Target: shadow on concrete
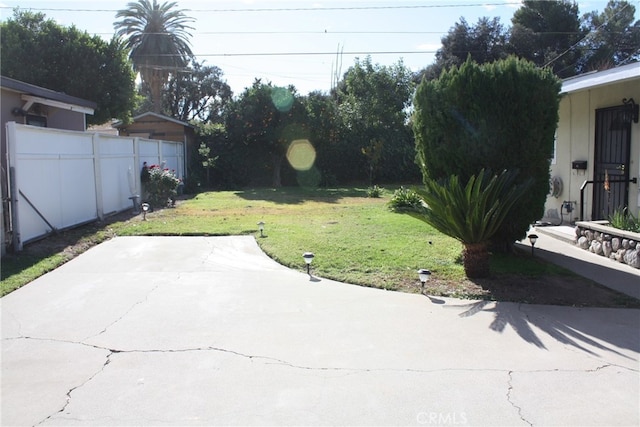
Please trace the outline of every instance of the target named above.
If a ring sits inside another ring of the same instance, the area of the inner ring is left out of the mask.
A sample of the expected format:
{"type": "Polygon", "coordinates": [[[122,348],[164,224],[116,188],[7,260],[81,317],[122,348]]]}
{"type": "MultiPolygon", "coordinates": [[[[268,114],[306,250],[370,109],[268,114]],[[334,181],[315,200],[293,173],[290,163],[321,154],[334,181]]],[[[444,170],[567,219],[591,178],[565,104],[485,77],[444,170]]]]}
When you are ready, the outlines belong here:
{"type": "Polygon", "coordinates": [[[494,317],[489,329],[501,333],[509,326],[524,340],[542,349],[547,349],[539,335],[542,331],[563,344],[571,346],[593,355],[598,355],[597,349],[614,353],[628,359],[631,359],[614,348],[628,349],[634,352],[640,351],[640,334],[637,327],[640,323],[640,309],[576,308],[508,303],[489,301],[479,301],[470,304],[462,305],[451,305],[447,308],[463,309],[459,317],[470,317],[482,312],[492,312],[494,317]]]}
{"type": "MultiPolygon", "coordinates": [[[[584,251],[584,259],[569,256],[556,252],[550,251],[540,248],[536,248],[535,252],[535,256],[552,263],[567,269],[587,279],[629,296],[640,299],[640,271],[636,275],[634,271],[624,271],[625,268],[631,269],[633,268],[622,264],[620,269],[616,269],[617,266],[615,261],[584,251]],[[601,257],[604,264],[593,262],[588,258],[601,257]],[[611,268],[605,265],[610,262],[611,268]]],[[[531,250],[521,243],[517,243],[516,248],[523,250],[531,250]]]]}

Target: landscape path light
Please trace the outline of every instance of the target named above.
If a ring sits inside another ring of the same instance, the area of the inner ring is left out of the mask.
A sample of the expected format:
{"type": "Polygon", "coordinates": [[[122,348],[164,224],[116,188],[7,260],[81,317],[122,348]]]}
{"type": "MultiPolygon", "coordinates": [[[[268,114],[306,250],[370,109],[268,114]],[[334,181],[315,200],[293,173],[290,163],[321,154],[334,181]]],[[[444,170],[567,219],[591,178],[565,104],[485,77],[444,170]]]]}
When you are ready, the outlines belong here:
{"type": "Polygon", "coordinates": [[[306,252],[302,255],[303,257],[307,267],[307,274],[311,275],[310,274],[310,267],[312,260],[313,262],[314,254],[310,252],[306,252]]]}
{"type": "Polygon", "coordinates": [[[146,220],[146,214],[149,210],[150,209],[150,205],[147,203],[142,203],[141,208],[142,206],[143,216],[143,220],[146,220]]]}
{"type": "Polygon", "coordinates": [[[430,270],[426,269],[419,269],[418,272],[419,277],[421,284],[421,289],[423,290],[427,281],[429,281],[431,274],[430,270]]]}
{"type": "Polygon", "coordinates": [[[538,237],[536,234],[529,234],[528,237],[531,244],[531,249],[532,257],[534,254],[534,247],[538,237]]]}
{"type": "Polygon", "coordinates": [[[257,223],[260,233],[260,237],[264,237],[264,233],[263,235],[265,223],[264,221],[261,221],[257,223]]]}

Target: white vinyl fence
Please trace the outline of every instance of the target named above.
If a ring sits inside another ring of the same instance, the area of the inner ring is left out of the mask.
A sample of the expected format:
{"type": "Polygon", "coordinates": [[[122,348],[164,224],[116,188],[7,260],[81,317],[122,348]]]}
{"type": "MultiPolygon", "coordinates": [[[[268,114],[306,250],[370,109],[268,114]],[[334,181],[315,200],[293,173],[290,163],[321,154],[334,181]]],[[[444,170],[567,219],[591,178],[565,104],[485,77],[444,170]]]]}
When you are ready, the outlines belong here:
{"type": "Polygon", "coordinates": [[[143,163],[161,165],[174,171],[179,178],[183,178],[185,169],[184,143],[145,139],[134,137],[120,137],[94,133],[59,130],[22,125],[9,121],[6,128],[11,206],[12,239],[14,250],[21,250],[23,244],[58,230],[93,221],[134,207],[132,198],[140,194],[140,174],[143,163]]]}

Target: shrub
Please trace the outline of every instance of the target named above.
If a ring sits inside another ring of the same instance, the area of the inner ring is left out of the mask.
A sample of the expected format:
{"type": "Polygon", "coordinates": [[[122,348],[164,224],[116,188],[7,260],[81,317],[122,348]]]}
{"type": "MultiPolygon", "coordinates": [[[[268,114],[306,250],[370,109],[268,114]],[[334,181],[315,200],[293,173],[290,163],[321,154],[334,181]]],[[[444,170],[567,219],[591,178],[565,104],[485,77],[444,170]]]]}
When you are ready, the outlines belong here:
{"type": "Polygon", "coordinates": [[[372,186],[374,187],[369,187],[367,191],[367,197],[372,198],[381,198],[383,189],[377,185],[372,186]]]}
{"type": "Polygon", "coordinates": [[[417,89],[415,97],[414,131],[416,140],[417,160],[425,179],[443,180],[455,174],[464,182],[483,168],[499,171],[507,169],[521,171],[514,181],[517,185],[533,177],[534,184],[513,206],[509,218],[492,238],[493,248],[509,250],[515,241],[525,236],[530,224],[543,216],[549,181],[549,161],[553,153],[554,135],[557,127],[561,82],[549,69],[539,69],[533,63],[513,58],[480,65],[470,60],[445,72],[436,80],[424,80],[417,89]]]}
{"type": "Polygon", "coordinates": [[[489,257],[488,244],[490,240],[502,227],[513,205],[526,194],[533,183],[532,178],[521,184],[515,184],[517,171],[504,171],[498,175],[494,175],[489,171],[481,170],[477,176],[471,176],[465,185],[456,175],[440,181],[425,178],[425,190],[419,192],[425,203],[425,208],[419,213],[411,214],[426,222],[441,232],[460,241],[464,246],[463,255],[463,265],[468,278],[489,277],[489,257]]]}
{"type": "Polygon", "coordinates": [[[151,165],[148,170],[148,180],[146,183],[146,192],[148,196],[148,202],[154,207],[166,207],[169,201],[174,199],[177,194],[177,189],[180,181],[176,176],[174,171],[164,168],[164,169],[156,165],[151,165]]]}
{"type": "Polygon", "coordinates": [[[628,210],[626,207],[622,209],[616,209],[613,214],[609,216],[609,221],[611,226],[618,229],[634,232],[640,232],[640,219],[634,217],[632,213],[628,212],[628,210]]]}
{"type": "Polygon", "coordinates": [[[412,211],[419,211],[422,206],[422,200],[420,196],[416,191],[409,189],[405,189],[404,187],[400,187],[400,188],[396,190],[389,201],[388,206],[391,210],[395,212],[412,211]]]}

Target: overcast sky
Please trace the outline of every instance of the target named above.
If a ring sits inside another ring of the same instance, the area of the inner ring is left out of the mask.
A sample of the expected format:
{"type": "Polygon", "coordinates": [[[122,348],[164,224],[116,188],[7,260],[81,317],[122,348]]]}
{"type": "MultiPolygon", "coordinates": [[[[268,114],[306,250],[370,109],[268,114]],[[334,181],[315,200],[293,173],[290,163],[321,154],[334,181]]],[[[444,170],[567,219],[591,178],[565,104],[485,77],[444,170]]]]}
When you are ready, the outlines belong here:
{"type": "MultiPolygon", "coordinates": [[[[336,71],[340,77],[353,64],[356,57],[363,59],[370,54],[374,63],[390,66],[402,59],[405,65],[416,71],[432,63],[442,37],[463,17],[473,26],[481,16],[498,17],[506,27],[511,26],[511,18],[521,2],[513,0],[424,0],[420,1],[386,0],[347,1],[341,0],[302,1],[272,0],[177,0],[178,8],[195,19],[191,42],[193,51],[198,60],[221,68],[234,93],[238,94],[256,78],[281,86],[293,84],[302,95],[314,90],[328,91],[336,71]]],[[[18,1],[0,0],[0,10],[2,21],[11,16],[15,7],[40,11],[64,26],[74,25],[80,29],[109,39],[114,33],[115,12],[126,7],[127,0],[55,1],[18,1]]],[[[602,11],[608,1],[596,0],[579,1],[580,14],[595,10],[602,11]]],[[[638,11],[640,0],[631,0],[638,11]]]]}

